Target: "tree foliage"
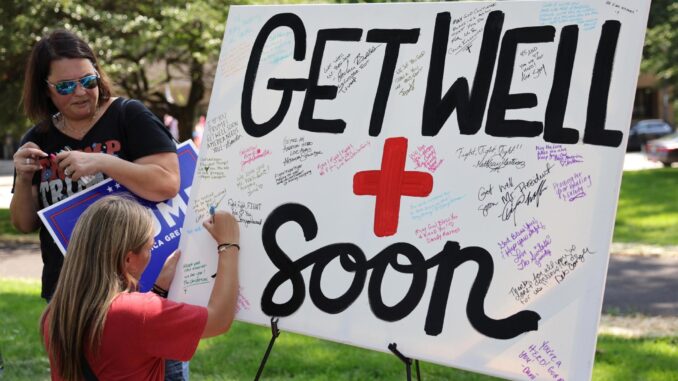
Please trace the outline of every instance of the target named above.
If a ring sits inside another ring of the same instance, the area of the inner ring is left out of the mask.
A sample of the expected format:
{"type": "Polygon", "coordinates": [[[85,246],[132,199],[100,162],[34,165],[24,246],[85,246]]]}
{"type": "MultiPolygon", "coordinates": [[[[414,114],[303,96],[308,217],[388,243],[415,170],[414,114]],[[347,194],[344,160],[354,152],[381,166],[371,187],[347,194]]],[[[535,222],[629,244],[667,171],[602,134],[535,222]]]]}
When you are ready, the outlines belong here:
{"type": "Polygon", "coordinates": [[[0,88],[0,106],[9,111],[0,121],[4,125],[14,125],[17,130],[24,129],[28,123],[18,108],[25,64],[32,45],[50,30],[57,28],[69,29],[79,34],[93,47],[104,68],[124,95],[142,100],[157,114],[169,113],[179,120],[181,140],[189,138],[200,103],[211,85],[223,35],[228,8],[235,1],[227,0],[200,0],[188,2],[184,0],[142,0],[133,2],[114,0],[94,0],[86,2],[67,0],[3,0],[0,17],[9,22],[0,26],[0,37],[4,47],[0,49],[0,76],[7,85],[0,88]],[[170,82],[175,85],[172,92],[168,91],[170,82]]]}
{"type": "Polygon", "coordinates": [[[652,0],[650,15],[645,42],[644,58],[642,65],[643,71],[655,74],[664,81],[664,84],[669,85],[673,87],[674,95],[678,95],[678,3],[673,0],[652,0]]]}

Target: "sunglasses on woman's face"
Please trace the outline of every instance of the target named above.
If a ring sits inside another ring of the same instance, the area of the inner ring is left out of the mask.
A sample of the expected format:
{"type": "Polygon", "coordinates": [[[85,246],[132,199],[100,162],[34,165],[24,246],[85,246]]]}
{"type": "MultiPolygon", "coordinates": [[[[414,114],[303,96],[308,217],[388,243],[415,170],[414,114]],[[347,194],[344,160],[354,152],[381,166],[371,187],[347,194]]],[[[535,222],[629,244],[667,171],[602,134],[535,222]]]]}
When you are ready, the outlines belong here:
{"type": "Polygon", "coordinates": [[[73,93],[77,87],[77,84],[80,83],[84,89],[92,89],[98,87],[99,74],[91,74],[83,77],[77,80],[67,80],[58,82],[54,84],[46,80],[46,81],[50,86],[54,87],[58,94],[63,95],[68,95],[73,93]]]}

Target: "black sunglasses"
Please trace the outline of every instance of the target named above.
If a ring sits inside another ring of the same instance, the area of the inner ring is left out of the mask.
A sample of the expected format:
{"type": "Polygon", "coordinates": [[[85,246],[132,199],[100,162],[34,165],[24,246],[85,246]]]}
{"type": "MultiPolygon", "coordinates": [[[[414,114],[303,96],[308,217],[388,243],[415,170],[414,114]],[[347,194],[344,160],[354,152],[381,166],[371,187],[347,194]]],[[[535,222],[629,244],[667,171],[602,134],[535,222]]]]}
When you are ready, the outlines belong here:
{"type": "Polygon", "coordinates": [[[99,76],[97,72],[96,74],[88,75],[81,78],[77,80],[67,80],[58,82],[54,84],[46,80],[46,81],[50,86],[54,87],[58,94],[63,95],[68,95],[73,93],[77,87],[78,82],[86,89],[92,89],[98,87],[99,76]]]}

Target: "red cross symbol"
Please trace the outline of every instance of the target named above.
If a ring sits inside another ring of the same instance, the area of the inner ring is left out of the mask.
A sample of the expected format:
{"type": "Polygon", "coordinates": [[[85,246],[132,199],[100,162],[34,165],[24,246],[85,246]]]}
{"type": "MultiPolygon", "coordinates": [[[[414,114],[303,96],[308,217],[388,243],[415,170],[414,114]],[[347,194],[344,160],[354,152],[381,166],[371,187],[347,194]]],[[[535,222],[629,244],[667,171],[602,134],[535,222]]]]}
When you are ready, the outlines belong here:
{"type": "Polygon", "coordinates": [[[394,235],[397,231],[399,217],[400,201],[402,196],[426,197],[432,192],[433,178],[430,173],[410,171],[404,171],[405,167],[408,141],[403,137],[386,139],[382,159],[381,170],[362,171],[355,174],[353,180],[353,192],[357,195],[376,195],[374,230],[375,235],[381,237],[394,235]]]}

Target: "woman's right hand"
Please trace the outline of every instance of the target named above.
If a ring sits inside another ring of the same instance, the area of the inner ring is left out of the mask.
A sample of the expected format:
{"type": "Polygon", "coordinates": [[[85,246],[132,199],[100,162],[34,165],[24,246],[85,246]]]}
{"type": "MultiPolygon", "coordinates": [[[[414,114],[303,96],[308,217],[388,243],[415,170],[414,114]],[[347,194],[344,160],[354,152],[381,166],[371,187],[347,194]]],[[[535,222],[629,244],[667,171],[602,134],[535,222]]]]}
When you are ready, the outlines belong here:
{"type": "Polygon", "coordinates": [[[223,244],[239,244],[239,226],[233,215],[223,211],[217,211],[212,217],[212,218],[204,222],[203,225],[216,241],[218,245],[223,244]]]}
{"type": "Polygon", "coordinates": [[[41,150],[39,146],[32,142],[27,142],[17,150],[13,157],[13,161],[17,174],[17,179],[24,181],[32,181],[33,176],[36,171],[40,170],[41,167],[39,162],[39,158],[49,156],[41,150]]]}

